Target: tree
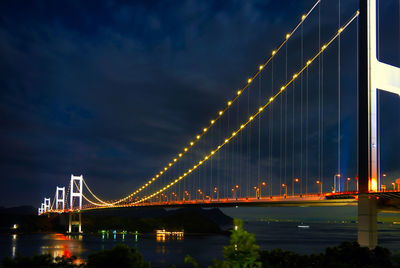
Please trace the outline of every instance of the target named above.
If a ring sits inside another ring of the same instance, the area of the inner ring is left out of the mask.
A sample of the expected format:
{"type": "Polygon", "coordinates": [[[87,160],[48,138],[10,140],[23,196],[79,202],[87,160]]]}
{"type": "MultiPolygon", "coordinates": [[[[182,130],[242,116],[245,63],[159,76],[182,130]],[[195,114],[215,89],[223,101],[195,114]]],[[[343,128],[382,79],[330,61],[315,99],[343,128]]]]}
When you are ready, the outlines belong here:
{"type": "MultiPolygon", "coordinates": [[[[224,259],[222,260],[214,260],[214,263],[212,267],[221,268],[227,268],[229,267],[240,268],[261,267],[263,265],[259,261],[259,251],[260,249],[256,242],[254,234],[249,233],[243,229],[243,221],[236,219],[234,221],[234,228],[235,229],[231,230],[230,243],[229,245],[224,247],[223,251],[224,259]]],[[[196,267],[200,267],[197,263],[192,257],[188,255],[185,259],[185,263],[193,264],[196,267]]]]}

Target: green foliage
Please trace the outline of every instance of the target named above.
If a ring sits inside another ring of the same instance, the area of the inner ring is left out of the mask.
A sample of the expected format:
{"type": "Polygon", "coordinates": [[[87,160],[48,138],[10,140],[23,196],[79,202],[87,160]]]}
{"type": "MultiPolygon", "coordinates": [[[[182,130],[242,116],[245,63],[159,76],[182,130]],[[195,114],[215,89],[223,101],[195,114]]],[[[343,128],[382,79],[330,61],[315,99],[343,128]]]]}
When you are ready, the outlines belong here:
{"type": "Polygon", "coordinates": [[[197,268],[200,267],[197,262],[192,256],[188,255],[187,254],[184,260],[185,264],[191,264],[195,267],[197,268]]]}
{"type": "Polygon", "coordinates": [[[271,251],[261,251],[260,256],[263,267],[284,268],[306,268],[310,267],[333,268],[339,267],[348,268],[353,268],[386,267],[384,268],[399,267],[398,262],[391,256],[391,252],[387,249],[380,247],[379,246],[372,250],[365,247],[361,247],[357,242],[344,242],[336,247],[330,248],[328,247],[323,254],[302,255],[292,252],[279,249],[275,249],[271,251]]]}
{"type": "Polygon", "coordinates": [[[32,257],[25,257],[21,255],[18,255],[13,259],[9,257],[4,258],[2,265],[2,267],[7,268],[74,268],[83,267],[80,265],[76,265],[72,263],[76,260],[76,257],[67,258],[63,257],[57,257],[55,260],[50,254],[46,254],[42,255],[36,255],[32,257]]]}
{"type": "MultiPolygon", "coordinates": [[[[234,221],[235,228],[231,230],[230,243],[228,246],[224,247],[223,251],[224,259],[222,260],[214,260],[214,263],[212,267],[221,268],[226,268],[230,267],[239,268],[262,267],[262,263],[259,260],[259,247],[256,243],[256,238],[255,240],[254,234],[249,233],[243,229],[243,221],[236,219],[234,221]]],[[[191,256],[187,255],[185,259],[185,263],[191,264],[195,267],[199,267],[198,263],[191,256]]]]}
{"type": "Polygon", "coordinates": [[[87,266],[89,268],[106,268],[113,267],[136,268],[150,268],[151,266],[149,262],[143,262],[142,255],[138,252],[137,248],[132,248],[126,245],[121,244],[116,246],[110,250],[106,250],[88,255],[87,266]]]}

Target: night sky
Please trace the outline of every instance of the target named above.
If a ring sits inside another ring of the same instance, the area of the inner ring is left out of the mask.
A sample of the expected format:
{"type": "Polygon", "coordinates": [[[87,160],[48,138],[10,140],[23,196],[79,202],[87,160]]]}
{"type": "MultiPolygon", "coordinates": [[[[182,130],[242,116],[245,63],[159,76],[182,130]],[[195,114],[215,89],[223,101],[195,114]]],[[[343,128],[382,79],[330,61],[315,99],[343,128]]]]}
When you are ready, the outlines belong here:
{"type": "MultiPolygon", "coordinates": [[[[1,172],[0,207],[28,204],[38,206],[44,196],[53,196],[56,185],[66,185],[71,174],[82,175],[103,198],[117,198],[129,193],[158,171],[200,131],[226,102],[261,65],[304,13],[314,4],[315,0],[259,1],[48,1],[0,1],[0,168],[1,172]]],[[[383,92],[381,106],[384,119],[381,124],[382,150],[382,169],[392,177],[400,176],[400,144],[397,140],[400,133],[400,97],[383,92]]],[[[381,59],[400,67],[399,2],[392,0],[382,5],[382,17],[381,59]]],[[[357,10],[357,1],[342,0],[343,21],[357,10]]],[[[355,123],[346,123],[346,108],[344,108],[344,130],[355,123]]]]}

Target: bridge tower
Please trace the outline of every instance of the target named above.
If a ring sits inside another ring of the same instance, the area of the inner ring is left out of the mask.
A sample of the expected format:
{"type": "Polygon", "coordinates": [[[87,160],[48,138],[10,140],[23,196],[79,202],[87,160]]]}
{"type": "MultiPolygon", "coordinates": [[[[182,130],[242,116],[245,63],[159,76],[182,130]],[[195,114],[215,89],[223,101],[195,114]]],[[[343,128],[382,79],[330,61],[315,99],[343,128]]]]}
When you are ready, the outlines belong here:
{"type": "Polygon", "coordinates": [[[64,210],[65,208],[65,187],[58,187],[57,185],[56,190],[56,210],[64,210]]]}
{"type": "Polygon", "coordinates": [[[82,208],[82,196],[83,176],[77,176],[71,175],[70,188],[70,209],[73,210],[69,213],[69,217],[68,232],[72,234],[72,227],[74,226],[78,226],[78,233],[82,233],[82,216],[80,211],[82,208]],[[77,198],[79,204],[78,208],[78,212],[74,212],[74,198],[77,198]]]}
{"type": "Polygon", "coordinates": [[[78,198],[79,206],[78,205],[79,210],[82,209],[82,188],[83,176],[77,176],[71,175],[70,188],[70,209],[73,210],[74,208],[74,198],[78,198]]]}
{"type": "Polygon", "coordinates": [[[380,190],[381,183],[380,174],[379,144],[377,98],[378,90],[383,90],[400,95],[400,69],[390,65],[380,62],[377,56],[377,36],[378,32],[377,9],[377,0],[360,0],[360,25],[359,70],[359,160],[359,187],[358,222],[358,241],[360,245],[375,248],[377,244],[377,201],[366,195],[371,192],[380,190]]]}
{"type": "Polygon", "coordinates": [[[50,198],[44,198],[44,212],[46,212],[50,210],[50,198]]]}

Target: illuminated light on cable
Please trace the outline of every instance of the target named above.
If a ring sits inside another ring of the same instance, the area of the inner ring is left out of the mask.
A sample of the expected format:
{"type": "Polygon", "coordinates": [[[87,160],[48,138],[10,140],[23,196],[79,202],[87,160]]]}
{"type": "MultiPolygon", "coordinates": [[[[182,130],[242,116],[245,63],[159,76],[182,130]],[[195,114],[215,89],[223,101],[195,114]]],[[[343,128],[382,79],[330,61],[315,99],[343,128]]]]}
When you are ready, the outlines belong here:
{"type": "Polygon", "coordinates": [[[250,77],[247,82],[250,83],[252,82],[252,79],[250,77]]]}
{"type": "Polygon", "coordinates": [[[223,113],[223,111],[219,111],[219,115],[222,115],[223,113]]]}
{"type": "Polygon", "coordinates": [[[207,130],[207,128],[204,128],[203,131],[206,132],[207,130]]]}
{"type": "Polygon", "coordinates": [[[193,140],[191,143],[190,141],[190,145],[193,146],[194,144],[193,140]]]}
{"type": "Polygon", "coordinates": [[[263,107],[260,107],[259,110],[260,112],[263,111],[263,107]]]}
{"type": "Polygon", "coordinates": [[[181,153],[177,156],[182,157],[182,153],[181,153]]]}
{"type": "Polygon", "coordinates": [[[172,163],[169,163],[169,166],[172,166],[172,163]]]}
{"type": "Polygon", "coordinates": [[[233,103],[231,101],[228,101],[227,105],[229,106],[233,103]]]}
{"type": "Polygon", "coordinates": [[[237,93],[237,95],[240,95],[242,93],[241,90],[238,90],[237,93]]]}
{"type": "Polygon", "coordinates": [[[211,151],[211,155],[212,155],[216,152],[213,151],[211,151]]]}
{"type": "Polygon", "coordinates": [[[272,96],[269,100],[269,102],[272,102],[274,99],[272,96]]]}
{"type": "MultiPolygon", "coordinates": [[[[327,44],[323,46],[321,50],[312,58],[310,63],[307,64],[309,64],[313,62],[315,58],[317,58],[322,52],[322,50],[326,49],[336,38],[336,37],[340,35],[336,35],[332,37],[332,38],[327,44]]],[[[351,20],[343,27],[343,31],[357,16],[358,14],[359,16],[359,12],[357,12],[357,14],[353,16],[351,20]]],[[[281,91],[283,91],[287,86],[293,82],[294,81],[289,81],[289,83],[281,88],[281,91]]],[[[301,74],[306,68],[305,67],[307,66],[303,67],[297,75],[301,74]]],[[[136,201],[134,205],[143,201],[145,201],[145,199],[140,199],[142,200],[136,201]]],[[[245,127],[253,118],[253,116],[252,116],[248,122],[246,122],[245,127]]],[[[219,149],[225,144],[222,144],[222,146],[220,145],[219,144],[218,149],[219,149]]],[[[254,116],[257,116],[258,114],[257,112],[254,116]]],[[[283,186],[286,187],[286,184],[283,186]]]]}
{"type": "Polygon", "coordinates": [[[262,65],[260,65],[259,68],[259,70],[262,70],[264,66],[262,65]]]}
{"type": "Polygon", "coordinates": [[[196,138],[199,139],[200,139],[200,135],[197,135],[196,138]]]}
{"type": "Polygon", "coordinates": [[[167,167],[165,167],[164,170],[167,170],[167,167]]]}
{"type": "Polygon", "coordinates": [[[285,86],[282,86],[281,89],[281,91],[285,90],[285,86]]]}
{"type": "Polygon", "coordinates": [[[187,173],[184,173],[184,176],[187,176],[187,173]]]}
{"type": "Polygon", "coordinates": [[[275,55],[276,53],[276,51],[274,49],[272,52],[272,55],[275,55]]]}
{"type": "Polygon", "coordinates": [[[298,77],[297,76],[299,75],[295,74],[293,76],[294,79],[298,77]]]}
{"type": "Polygon", "coordinates": [[[188,149],[189,148],[184,148],[184,151],[187,151],[188,149]]]}
{"type": "Polygon", "coordinates": [[[178,160],[176,158],[172,161],[176,162],[178,160]]]}
{"type": "Polygon", "coordinates": [[[286,39],[289,39],[291,35],[290,34],[289,32],[287,35],[286,33],[286,39]]]}
{"type": "Polygon", "coordinates": [[[309,60],[307,61],[307,65],[309,65],[313,62],[310,60],[309,60]]]}
{"type": "Polygon", "coordinates": [[[157,178],[152,178],[152,181],[155,181],[156,179],[157,178]]]}
{"type": "Polygon", "coordinates": [[[199,161],[199,164],[200,166],[203,162],[204,161],[199,161]]]}
{"type": "Polygon", "coordinates": [[[246,126],[242,124],[240,127],[242,129],[246,126]]]}
{"type": "Polygon", "coordinates": [[[210,157],[207,156],[206,155],[204,159],[206,160],[210,157]]]}
{"type": "Polygon", "coordinates": [[[252,121],[254,119],[253,116],[250,116],[249,119],[249,121],[252,121]]]}
{"type": "Polygon", "coordinates": [[[303,20],[308,16],[304,14],[303,16],[302,14],[302,20],[303,20]]]}
{"type": "Polygon", "coordinates": [[[189,169],[188,172],[191,173],[192,171],[192,169],[189,169]]]}
{"type": "Polygon", "coordinates": [[[338,33],[341,33],[343,30],[343,28],[339,28],[338,33]]]}
{"type": "Polygon", "coordinates": [[[159,174],[162,175],[163,173],[161,170],[159,174]]]}
{"type": "Polygon", "coordinates": [[[213,120],[212,119],[210,123],[213,124],[216,122],[213,120]]]}
{"type": "Polygon", "coordinates": [[[158,174],[154,177],[158,178],[160,176],[158,174]]]}
{"type": "Polygon", "coordinates": [[[228,143],[229,140],[227,139],[225,139],[225,143],[228,143]]]}
{"type": "Polygon", "coordinates": [[[235,136],[236,134],[236,132],[234,132],[233,131],[232,136],[235,136]]]}

